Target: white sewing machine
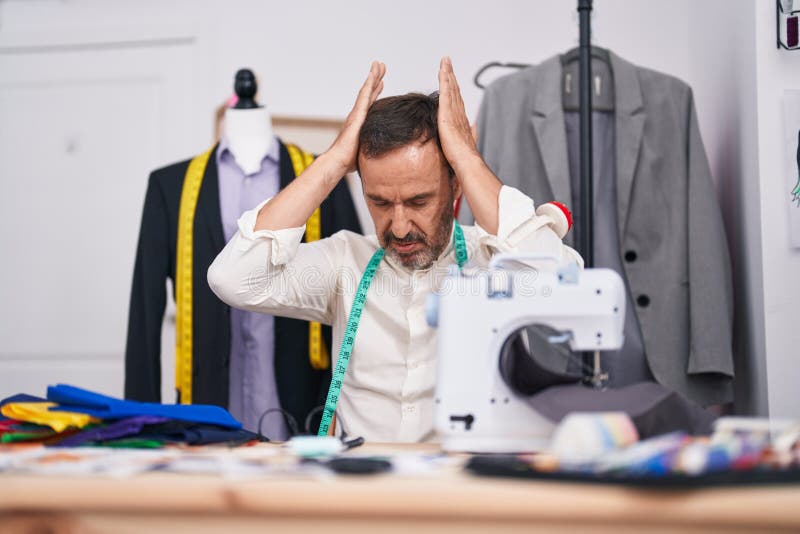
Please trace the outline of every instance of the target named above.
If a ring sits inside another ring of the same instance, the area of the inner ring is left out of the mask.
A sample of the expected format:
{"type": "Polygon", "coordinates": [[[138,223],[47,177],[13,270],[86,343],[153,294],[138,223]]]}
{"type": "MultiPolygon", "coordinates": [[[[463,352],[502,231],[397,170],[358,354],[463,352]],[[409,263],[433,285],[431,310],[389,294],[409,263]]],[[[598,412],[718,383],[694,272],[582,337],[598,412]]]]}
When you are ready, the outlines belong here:
{"type": "Polygon", "coordinates": [[[573,351],[595,352],[595,381],[603,380],[599,365],[599,351],[619,349],[622,345],[625,310],[625,289],[621,276],[609,269],[588,269],[580,271],[576,265],[553,272],[536,271],[527,266],[522,269],[501,268],[521,261],[554,260],[540,256],[499,254],[494,257],[488,269],[477,273],[451,271],[437,294],[430,296],[428,303],[428,323],[438,328],[438,369],[435,396],[436,407],[435,426],[445,450],[479,452],[518,452],[543,450],[547,445],[555,425],[531,408],[520,394],[514,391],[501,375],[500,358],[507,340],[529,325],[543,325],[555,331],[545,341],[567,347],[573,351]]]}

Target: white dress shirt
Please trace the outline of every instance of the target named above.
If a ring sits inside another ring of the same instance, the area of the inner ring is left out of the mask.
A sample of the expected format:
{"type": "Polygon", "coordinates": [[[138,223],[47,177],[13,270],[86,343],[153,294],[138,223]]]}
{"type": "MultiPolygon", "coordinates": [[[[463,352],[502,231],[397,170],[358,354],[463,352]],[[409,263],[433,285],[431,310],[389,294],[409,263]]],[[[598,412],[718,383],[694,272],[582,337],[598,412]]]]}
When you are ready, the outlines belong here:
{"type": "MultiPolygon", "coordinates": [[[[430,269],[410,270],[387,256],[381,263],[370,286],[336,412],[336,431],[374,441],[414,442],[433,439],[434,391],[436,376],[436,330],[427,324],[425,314],[426,295],[439,288],[449,266],[457,264],[452,239],[430,269]]],[[[208,280],[211,288],[222,300],[234,307],[332,325],[334,366],[358,284],[370,259],[379,246],[377,237],[341,231],[328,238],[310,243],[301,243],[304,227],[272,231],[254,229],[260,206],[243,214],[238,222],[239,230],[208,269],[208,280]]],[[[491,235],[478,226],[463,226],[470,267],[486,267],[494,252],[529,252],[554,255],[563,264],[581,260],[575,251],[564,245],[553,229],[558,223],[548,214],[536,215],[532,199],[515,189],[503,185],[499,197],[499,222],[497,235],[491,235]]],[[[555,268],[542,262],[539,269],[555,268]]],[[[469,363],[470,355],[464,354],[465,365],[469,363]]]]}

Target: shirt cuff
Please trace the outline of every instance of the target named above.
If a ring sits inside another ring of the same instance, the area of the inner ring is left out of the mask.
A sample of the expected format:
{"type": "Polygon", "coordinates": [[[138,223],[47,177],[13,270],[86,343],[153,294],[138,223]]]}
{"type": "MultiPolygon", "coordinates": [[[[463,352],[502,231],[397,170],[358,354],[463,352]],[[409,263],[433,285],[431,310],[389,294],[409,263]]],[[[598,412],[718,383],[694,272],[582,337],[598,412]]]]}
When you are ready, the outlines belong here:
{"type": "Polygon", "coordinates": [[[239,230],[238,243],[239,248],[249,249],[255,242],[270,241],[271,252],[269,261],[274,265],[283,265],[289,262],[295,255],[304,235],[306,226],[276,230],[254,230],[258,214],[262,207],[273,198],[269,198],[251,210],[244,212],[237,222],[239,230]]]}
{"type": "Polygon", "coordinates": [[[516,230],[535,217],[534,203],[532,199],[520,191],[507,185],[503,185],[500,191],[498,201],[498,224],[497,237],[499,241],[506,241],[511,235],[516,230]]]}

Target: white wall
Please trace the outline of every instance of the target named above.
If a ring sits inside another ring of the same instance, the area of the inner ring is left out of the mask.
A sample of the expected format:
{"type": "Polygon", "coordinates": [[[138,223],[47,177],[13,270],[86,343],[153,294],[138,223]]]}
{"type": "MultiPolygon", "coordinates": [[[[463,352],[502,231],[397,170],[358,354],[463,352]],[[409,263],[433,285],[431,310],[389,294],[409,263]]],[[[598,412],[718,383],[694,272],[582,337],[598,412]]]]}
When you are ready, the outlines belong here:
{"type": "Polygon", "coordinates": [[[196,108],[184,88],[192,78],[191,64],[197,45],[189,38],[172,38],[168,43],[144,36],[136,45],[111,46],[102,35],[83,36],[63,31],[43,32],[38,28],[17,37],[4,26],[0,34],[0,203],[0,323],[0,396],[20,391],[43,394],[46,384],[63,381],[118,395],[122,389],[122,352],[127,323],[127,302],[146,177],[156,162],[177,158],[192,151],[207,135],[192,139],[206,121],[196,122],[196,108]],[[66,46],[65,40],[81,39],[66,46]]]}
{"type": "MultiPolygon", "coordinates": [[[[193,47],[183,96],[196,115],[175,127],[186,149],[163,150],[140,164],[147,169],[199,152],[212,138],[212,110],[230,96],[234,71],[243,66],[252,67],[260,77],[260,98],[276,114],[340,119],[346,114],[372,58],[388,63],[385,94],[435,90],[438,59],[446,54],[452,55],[469,114],[474,116],[482,95],[470,80],[480,65],[492,60],[536,62],[577,45],[576,2],[565,0],[496,0],[492,2],[408,0],[401,3],[371,0],[272,2],[252,0],[141,0],[135,1],[70,0],[6,0],[0,3],[0,59],[39,50],[43,42],[56,47],[91,42],[110,51],[147,42],[169,42],[170,36],[184,38],[193,47]]],[[[764,155],[779,148],[777,85],[798,82],[788,71],[800,57],[800,52],[778,54],[774,51],[772,2],[749,0],[670,0],[595,0],[594,39],[632,62],[681,77],[694,88],[700,124],[726,219],[736,278],[738,410],[756,413],[766,413],[766,357],[769,353],[770,405],[792,404],[794,397],[779,381],[792,366],[789,350],[798,335],[786,327],[791,318],[791,295],[797,300],[797,285],[783,286],[798,258],[782,249],[778,217],[761,225],[763,212],[768,213],[779,187],[761,183],[757,177],[779,172],[780,159],[764,155]],[[774,140],[761,134],[774,129],[774,140]]],[[[16,223],[30,206],[18,206],[0,215],[0,224],[16,223]]],[[[122,299],[106,308],[124,322],[127,303],[122,299]]],[[[109,200],[90,190],[81,192],[83,203],[103,203],[109,200]]],[[[126,293],[131,273],[119,271],[116,280],[120,293],[126,293]]],[[[140,210],[144,186],[138,196],[114,200],[140,210]]],[[[14,305],[0,304],[0,322],[14,312],[14,305]]],[[[121,362],[124,339],[120,339],[115,354],[121,362]]],[[[0,377],[0,395],[12,387],[0,377]]],[[[77,313],[98,303],[77,303],[77,313]]],[[[3,175],[0,184],[4,186],[14,177],[3,175]]],[[[0,338],[0,362],[5,349],[0,338]]]]}
{"type": "MultiPolygon", "coordinates": [[[[55,1],[6,0],[0,4],[0,31],[21,34],[28,32],[64,34],[65,29],[76,32],[76,39],[99,33],[134,39],[141,35],[162,35],[173,28],[190,31],[209,46],[196,67],[204,71],[209,88],[187,87],[187,94],[195,95],[200,88],[208,106],[221,104],[231,92],[233,75],[241,66],[250,66],[261,76],[261,99],[270,105],[274,114],[342,118],[347,112],[373,58],[384,61],[388,67],[385,94],[435,90],[438,61],[443,54],[452,56],[463,89],[468,113],[475,114],[482,94],[470,81],[478,67],[491,60],[537,62],[577,45],[577,17],[574,2],[561,0],[497,0],[490,4],[481,2],[408,0],[402,3],[353,0],[343,3],[314,0],[298,2],[265,2],[258,0],[141,0],[134,2],[91,0],[55,1]]],[[[690,80],[695,67],[692,51],[688,45],[689,21],[698,8],[691,0],[672,1],[667,5],[656,0],[595,0],[594,33],[597,44],[610,47],[629,60],[690,80]]]]}

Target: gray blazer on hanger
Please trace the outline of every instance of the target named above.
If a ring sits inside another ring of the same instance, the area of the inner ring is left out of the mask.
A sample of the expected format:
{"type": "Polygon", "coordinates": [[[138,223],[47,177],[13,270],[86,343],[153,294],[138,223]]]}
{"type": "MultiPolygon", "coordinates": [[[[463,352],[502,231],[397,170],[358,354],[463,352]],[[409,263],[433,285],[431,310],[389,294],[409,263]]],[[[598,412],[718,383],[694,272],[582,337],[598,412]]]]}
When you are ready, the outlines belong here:
{"type": "MultiPolygon", "coordinates": [[[[703,405],[730,402],[733,394],[732,323],[733,304],[729,256],[724,228],[699,130],[690,86],[673,77],[633,65],[609,52],[615,88],[615,112],[618,224],[625,270],[635,305],[642,331],[649,367],[658,382],[703,405]]],[[[486,89],[478,117],[479,148],[488,165],[503,182],[530,195],[538,205],[554,199],[570,206],[571,190],[561,89],[562,66],[558,55],[534,66],[496,80],[486,89]]],[[[471,219],[468,206],[464,206],[463,220],[471,219]]],[[[565,240],[571,245],[571,234],[565,240]]]]}

